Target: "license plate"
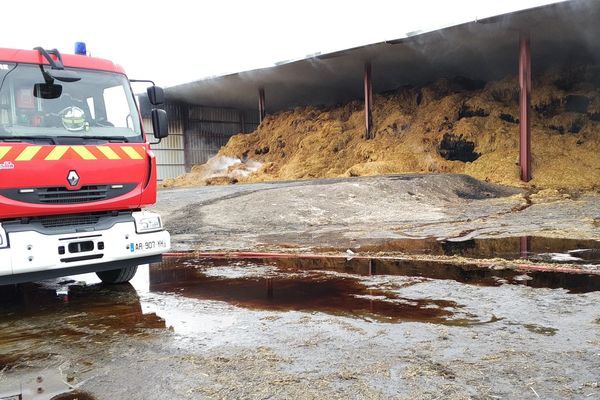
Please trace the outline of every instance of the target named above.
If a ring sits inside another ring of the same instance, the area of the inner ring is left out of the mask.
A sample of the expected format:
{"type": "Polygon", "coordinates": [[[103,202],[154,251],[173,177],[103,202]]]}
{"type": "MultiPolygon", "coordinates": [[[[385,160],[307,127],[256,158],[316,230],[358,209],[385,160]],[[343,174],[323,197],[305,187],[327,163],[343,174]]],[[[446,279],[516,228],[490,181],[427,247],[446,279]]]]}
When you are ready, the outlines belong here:
{"type": "Polygon", "coordinates": [[[130,252],[145,251],[147,251],[157,249],[166,248],[167,246],[165,241],[163,240],[151,240],[153,241],[148,241],[136,243],[130,243],[129,246],[130,252]]]}

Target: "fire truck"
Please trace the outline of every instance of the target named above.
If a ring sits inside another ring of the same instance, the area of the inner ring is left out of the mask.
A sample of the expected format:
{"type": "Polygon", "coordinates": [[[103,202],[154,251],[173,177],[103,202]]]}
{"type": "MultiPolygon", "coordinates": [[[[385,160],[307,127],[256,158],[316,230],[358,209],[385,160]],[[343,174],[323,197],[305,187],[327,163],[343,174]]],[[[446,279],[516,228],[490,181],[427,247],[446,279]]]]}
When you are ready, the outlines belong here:
{"type": "MultiPolygon", "coordinates": [[[[138,265],[161,261],[162,253],[170,249],[170,235],[163,227],[160,215],[143,209],[156,201],[156,162],[131,85],[122,68],[110,61],[87,56],[83,44],[78,44],[74,55],[62,54],[56,49],[48,50],[38,47],[33,50],[0,49],[0,284],[10,284],[94,272],[105,283],[125,283],[135,275],[138,265]]],[[[148,102],[154,107],[151,111],[153,134],[158,141],[168,135],[167,113],[158,107],[164,102],[164,91],[152,83],[147,89],[148,102]]]]}

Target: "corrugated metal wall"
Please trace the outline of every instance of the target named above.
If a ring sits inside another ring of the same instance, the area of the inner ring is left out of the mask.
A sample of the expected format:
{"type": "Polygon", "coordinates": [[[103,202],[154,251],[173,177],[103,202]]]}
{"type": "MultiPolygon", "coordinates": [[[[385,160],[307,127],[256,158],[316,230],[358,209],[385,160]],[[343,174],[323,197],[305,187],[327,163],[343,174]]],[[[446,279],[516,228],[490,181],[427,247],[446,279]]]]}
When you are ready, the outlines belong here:
{"type": "MultiPolygon", "coordinates": [[[[165,108],[169,119],[169,136],[160,143],[152,146],[157,158],[157,166],[158,180],[179,176],[190,170],[193,165],[205,163],[209,158],[215,155],[222,146],[226,144],[230,137],[241,132],[246,133],[254,131],[258,126],[258,112],[242,111],[233,109],[208,107],[180,104],[167,104],[165,108]]],[[[147,133],[151,136],[152,130],[150,116],[144,118],[144,125],[147,133]]]]}
{"type": "Polygon", "coordinates": [[[188,124],[186,128],[185,144],[188,156],[188,164],[195,165],[204,163],[211,157],[215,155],[222,146],[226,144],[230,137],[238,133],[254,131],[258,125],[258,112],[246,112],[233,109],[201,107],[199,106],[188,106],[188,124]]]}
{"type": "MultiPolygon", "coordinates": [[[[186,172],[185,155],[184,122],[182,115],[182,108],[177,106],[166,105],[165,109],[169,118],[169,136],[161,141],[162,142],[151,146],[157,158],[157,175],[159,181],[181,175],[186,172]]],[[[153,131],[150,118],[144,118],[144,126],[151,142],[155,140],[151,135],[153,131]]]]}

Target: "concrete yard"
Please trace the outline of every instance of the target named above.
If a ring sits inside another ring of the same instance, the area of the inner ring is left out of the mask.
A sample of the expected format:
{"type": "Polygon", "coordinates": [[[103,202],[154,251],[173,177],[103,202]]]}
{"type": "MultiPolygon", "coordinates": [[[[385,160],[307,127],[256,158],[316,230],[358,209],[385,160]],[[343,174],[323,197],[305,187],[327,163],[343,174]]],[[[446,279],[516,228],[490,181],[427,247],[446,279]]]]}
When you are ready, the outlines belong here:
{"type": "Polygon", "coordinates": [[[113,399],[125,393],[132,399],[318,398],[479,399],[516,398],[600,398],[600,276],[598,272],[600,203],[596,194],[534,193],[482,183],[460,175],[401,175],[396,176],[160,190],[156,209],[162,213],[177,251],[215,252],[214,257],[199,253],[167,257],[162,264],[141,267],[131,284],[104,287],[93,274],[0,289],[0,397],[23,392],[23,398],[80,398],[113,399]],[[238,251],[290,253],[273,257],[257,254],[231,258],[222,253],[238,251]],[[524,264],[545,270],[522,270],[524,264]]]}
{"type": "Polygon", "coordinates": [[[409,174],[376,177],[284,182],[160,190],[156,210],[163,214],[164,220],[174,238],[174,249],[211,251],[218,250],[236,251],[260,249],[306,251],[329,247],[341,250],[358,249],[360,245],[375,245],[395,240],[425,238],[448,239],[462,241],[472,238],[491,238],[533,236],[580,239],[600,239],[600,196],[595,194],[549,192],[531,193],[522,190],[485,183],[464,175],[442,174],[409,174]]]}

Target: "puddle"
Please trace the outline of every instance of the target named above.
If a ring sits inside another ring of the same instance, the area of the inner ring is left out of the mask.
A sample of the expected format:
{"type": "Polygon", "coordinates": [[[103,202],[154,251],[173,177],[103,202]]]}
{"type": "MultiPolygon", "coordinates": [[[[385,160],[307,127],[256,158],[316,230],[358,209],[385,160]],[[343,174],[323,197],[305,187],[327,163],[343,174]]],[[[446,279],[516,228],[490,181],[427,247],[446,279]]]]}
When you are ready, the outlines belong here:
{"type": "Polygon", "coordinates": [[[148,328],[165,329],[165,321],[154,313],[144,314],[136,289],[131,284],[117,285],[110,287],[97,284],[87,285],[83,282],[66,286],[44,282],[9,286],[0,286],[0,300],[2,304],[0,311],[0,371],[10,371],[24,365],[37,365],[40,361],[51,359],[56,346],[75,347],[96,346],[106,344],[117,338],[118,334],[143,335],[148,328]],[[51,337],[53,343],[48,342],[51,337]]]}
{"type": "Polygon", "coordinates": [[[357,258],[353,259],[334,258],[305,257],[265,259],[261,258],[245,259],[216,259],[170,258],[161,263],[153,265],[150,272],[150,290],[155,290],[158,284],[194,282],[198,280],[222,280],[227,277],[229,282],[243,281],[247,277],[270,275],[275,271],[290,274],[296,277],[308,271],[315,272],[345,274],[361,276],[397,276],[441,280],[451,280],[467,284],[483,286],[499,286],[503,284],[515,284],[538,288],[565,289],[571,293],[586,293],[600,290],[600,275],[588,274],[574,274],[558,272],[533,271],[526,273],[509,269],[498,269],[482,268],[475,265],[467,265],[419,260],[374,259],[357,258]],[[241,271],[247,271],[244,275],[241,271]]]}
{"type": "MultiPolygon", "coordinates": [[[[468,326],[498,322],[492,310],[478,312],[483,304],[459,293],[471,293],[473,287],[484,287],[492,298],[510,290],[499,290],[500,286],[564,289],[559,296],[567,296],[571,293],[586,293],[600,290],[600,275],[573,274],[537,271],[526,273],[505,269],[479,268],[473,265],[394,259],[292,257],[275,259],[214,259],[168,258],[162,263],[142,268],[131,284],[108,286],[102,285],[88,275],[38,283],[0,287],[0,371],[9,372],[52,362],[63,351],[90,351],[129,337],[156,337],[152,329],[165,330],[168,324],[178,331],[209,336],[233,321],[221,305],[209,306],[214,312],[199,311],[197,302],[185,302],[185,298],[213,301],[259,311],[294,311],[344,316],[370,321],[393,323],[408,321],[460,326],[468,326]],[[452,281],[464,285],[448,284],[444,281],[452,281]]],[[[553,328],[533,324],[525,328],[530,332],[545,335],[554,335],[553,328]]],[[[580,242],[581,248],[590,243],[580,242]]]]}
{"type": "MultiPolygon", "coordinates": [[[[55,329],[62,335],[67,336],[80,334],[78,328],[83,327],[96,326],[99,334],[107,330],[127,333],[136,333],[142,328],[164,327],[164,321],[152,314],[143,314],[139,297],[134,287],[130,284],[107,286],[98,284],[94,285],[86,285],[84,281],[77,284],[69,285],[67,289],[54,287],[36,283],[12,286],[0,286],[0,298],[3,302],[3,306],[0,312],[0,321],[5,325],[15,321],[20,321],[24,318],[42,318],[47,315],[60,315],[65,322],[55,329]]],[[[23,332],[25,336],[35,335],[35,332],[23,332]]],[[[2,335],[0,339],[0,343],[6,340],[6,336],[2,335]]]]}
{"type": "MultiPolygon", "coordinates": [[[[141,269],[131,285],[103,286],[85,276],[56,281],[0,287],[0,300],[3,305],[0,311],[0,370],[10,371],[22,364],[30,365],[53,358],[53,347],[46,343],[49,337],[54,338],[58,345],[83,347],[110,342],[121,335],[147,335],[150,329],[166,329],[165,319],[173,319],[178,310],[169,306],[169,297],[159,298],[165,307],[147,301],[144,313],[140,297],[148,299],[155,295],[172,294],[189,298],[218,301],[255,310],[320,312],[386,322],[417,321],[461,325],[490,322],[491,315],[476,318],[464,311],[464,304],[449,300],[442,294],[432,295],[425,292],[409,296],[402,289],[425,282],[449,280],[463,284],[494,288],[505,284],[537,288],[564,289],[568,293],[586,293],[600,290],[600,275],[592,275],[534,271],[526,274],[508,269],[491,269],[468,265],[412,260],[357,258],[353,259],[296,257],[275,259],[217,259],[169,258],[162,263],[141,269]]],[[[183,325],[189,316],[181,315],[183,325]]],[[[582,248],[590,243],[578,242],[582,248]]]]}
{"type": "MultiPolygon", "coordinates": [[[[594,358],[600,323],[597,304],[600,293],[600,276],[551,272],[526,272],[420,260],[365,258],[316,258],[299,256],[272,259],[166,258],[164,262],[140,269],[131,284],[102,286],[92,274],[24,285],[0,287],[0,398],[26,392],[35,395],[39,387],[37,377],[44,374],[44,399],[94,399],[85,393],[68,390],[74,388],[88,390],[100,397],[117,398],[123,387],[135,388],[143,398],[152,397],[152,388],[169,382],[191,382],[195,386],[231,388],[232,382],[240,382],[238,371],[250,370],[250,377],[267,375],[264,368],[272,368],[278,378],[282,370],[310,371],[331,364],[331,360],[343,360],[334,376],[363,364],[367,370],[383,360],[390,360],[390,372],[402,361],[406,367],[417,366],[414,374],[439,368],[429,360],[432,354],[441,360],[457,360],[454,366],[438,365],[443,377],[456,376],[463,382],[478,374],[462,367],[474,364],[486,376],[498,376],[527,359],[543,367],[540,374],[548,373],[547,365],[553,366],[550,384],[567,371],[585,371],[568,377],[577,385],[584,381],[596,382],[594,358]],[[283,362],[264,361],[263,348],[271,348],[283,362]],[[113,385],[134,365],[138,373],[122,385],[113,385]],[[232,381],[207,381],[206,376],[223,376],[223,371],[231,371],[232,381]],[[227,357],[232,361],[216,362],[205,354],[227,357]],[[577,360],[567,365],[557,364],[554,359],[577,360]],[[177,374],[172,381],[169,374],[175,365],[177,374]],[[165,379],[148,386],[157,377],[165,379]],[[574,359],[572,349],[580,349],[574,359]],[[287,360],[302,360],[292,365],[287,360]]],[[[531,254],[569,254],[579,258],[593,243],[581,242],[545,247],[534,239],[526,239],[531,254]]],[[[509,248],[463,243],[451,246],[452,251],[498,253],[509,248]]],[[[429,381],[406,380],[406,385],[428,385],[429,381]]],[[[434,240],[438,252],[450,251],[434,240]]],[[[412,242],[412,251],[424,243],[412,242]]],[[[521,245],[521,239],[513,239],[512,245],[521,245]]],[[[497,390],[498,397],[507,397],[506,393],[497,390]]],[[[328,381],[333,373],[325,372],[328,381]]],[[[297,380],[304,383],[305,374],[297,380]]]]}
{"type": "Polygon", "coordinates": [[[493,319],[476,319],[462,311],[463,305],[448,300],[427,298],[426,293],[420,298],[409,298],[398,295],[398,289],[430,280],[451,280],[465,284],[492,287],[509,284],[542,288],[563,288],[572,293],[582,293],[600,290],[600,276],[559,273],[534,272],[526,274],[510,270],[494,270],[462,265],[414,261],[370,259],[310,258],[294,258],[266,259],[169,259],[160,264],[154,264],[150,270],[150,291],[175,294],[189,298],[222,301],[238,306],[258,310],[319,312],[363,318],[386,322],[411,321],[433,322],[441,324],[464,325],[489,322],[493,319]],[[395,277],[400,279],[391,284],[376,277],[395,277]]]}
{"type": "Polygon", "coordinates": [[[49,400],[95,400],[97,399],[88,393],[79,391],[72,391],[74,392],[69,392],[60,394],[53,397],[49,400]]]}
{"type": "MultiPolygon", "coordinates": [[[[244,308],[284,311],[291,310],[310,312],[318,311],[336,315],[347,315],[391,322],[401,320],[435,322],[441,323],[449,320],[453,313],[449,310],[459,306],[454,302],[442,300],[419,300],[403,298],[382,290],[369,288],[357,279],[317,273],[299,274],[289,274],[279,273],[264,277],[252,276],[241,277],[215,276],[210,272],[211,267],[222,263],[218,262],[206,264],[207,270],[170,262],[166,262],[152,267],[150,274],[150,290],[155,291],[176,293],[186,297],[208,300],[224,301],[244,308]]],[[[253,261],[244,264],[251,268],[255,266],[253,261]]]]}
{"type": "MultiPolygon", "coordinates": [[[[349,249],[358,254],[371,253],[395,253],[449,256],[459,256],[480,259],[502,258],[510,260],[523,259],[560,263],[600,265],[600,241],[590,240],[563,239],[539,237],[512,237],[508,238],[456,240],[439,241],[435,238],[391,240],[376,244],[359,244],[349,249]]],[[[341,249],[331,248],[321,248],[316,251],[338,251],[341,249]]]]}

